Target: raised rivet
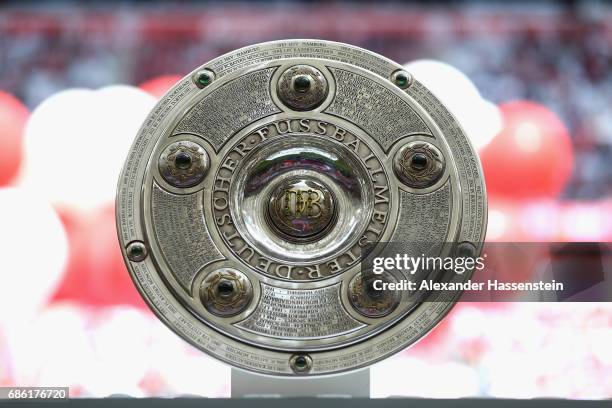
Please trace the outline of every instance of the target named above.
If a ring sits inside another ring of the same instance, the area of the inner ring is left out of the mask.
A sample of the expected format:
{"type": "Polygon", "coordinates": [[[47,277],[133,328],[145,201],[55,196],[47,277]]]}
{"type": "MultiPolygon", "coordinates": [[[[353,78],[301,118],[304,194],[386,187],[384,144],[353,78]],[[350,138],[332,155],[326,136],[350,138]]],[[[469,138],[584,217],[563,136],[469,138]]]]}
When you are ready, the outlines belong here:
{"type": "Polygon", "coordinates": [[[199,88],[203,88],[209,85],[214,81],[215,77],[214,73],[211,71],[207,69],[203,69],[196,72],[193,78],[194,82],[199,88]]]}
{"type": "Polygon", "coordinates": [[[250,302],[253,296],[252,285],[244,273],[232,268],[222,268],[213,272],[201,283],[200,292],[200,299],[205,308],[212,314],[223,317],[230,317],[238,314],[244,310],[250,302]]]}
{"type": "Polygon", "coordinates": [[[299,75],[294,79],[293,83],[294,89],[298,92],[307,92],[310,88],[311,84],[311,80],[309,76],[307,75],[299,75]]]}
{"type": "Polygon", "coordinates": [[[352,278],[348,286],[348,297],[351,304],[356,311],[362,315],[369,318],[380,318],[389,315],[399,305],[400,293],[394,290],[379,290],[374,287],[374,281],[379,280],[383,283],[396,283],[397,281],[394,276],[387,272],[381,274],[373,274],[365,279],[363,279],[363,274],[359,273],[352,278]]]}
{"type": "Polygon", "coordinates": [[[206,151],[199,144],[189,141],[180,141],[171,144],[165,148],[160,156],[158,165],[160,174],[166,182],[175,187],[182,188],[186,188],[194,186],[200,183],[207,173],[210,166],[210,160],[206,151]]]}
{"type": "Polygon", "coordinates": [[[148,254],[147,249],[145,245],[142,241],[134,241],[129,243],[126,249],[127,257],[132,261],[137,262],[141,262],[146,258],[148,254]]]}
{"type": "Polygon", "coordinates": [[[288,106],[296,110],[302,111],[314,109],[324,101],[328,92],[328,85],[325,76],[317,69],[311,66],[305,65],[296,65],[285,70],[281,75],[278,81],[277,88],[277,93],[282,102],[288,106]]]}
{"type": "Polygon", "coordinates": [[[477,251],[475,245],[470,242],[465,241],[458,244],[455,251],[455,256],[460,257],[471,258],[475,258],[476,256],[477,251]]]}
{"type": "Polygon", "coordinates": [[[426,188],[438,181],[444,172],[445,164],[444,157],[438,148],[430,143],[422,141],[413,141],[401,147],[396,153],[393,162],[394,173],[401,182],[406,185],[413,188],[426,188]]]}
{"type": "Polygon", "coordinates": [[[391,81],[396,85],[402,89],[406,89],[411,86],[414,80],[412,75],[406,71],[402,70],[396,70],[391,76],[391,81]]]}
{"type": "Polygon", "coordinates": [[[300,374],[304,374],[308,372],[312,369],[312,359],[309,355],[305,354],[296,354],[291,357],[289,361],[290,366],[294,372],[300,374]]]}

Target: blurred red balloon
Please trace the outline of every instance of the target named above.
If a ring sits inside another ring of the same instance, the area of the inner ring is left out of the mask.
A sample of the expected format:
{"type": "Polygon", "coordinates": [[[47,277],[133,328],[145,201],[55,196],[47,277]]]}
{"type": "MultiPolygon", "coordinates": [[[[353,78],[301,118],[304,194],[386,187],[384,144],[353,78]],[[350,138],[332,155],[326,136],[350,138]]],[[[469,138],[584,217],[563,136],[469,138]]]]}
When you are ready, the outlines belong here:
{"type": "Polygon", "coordinates": [[[164,75],[149,80],[142,83],[137,87],[147,92],[156,98],[160,98],[173,86],[182,78],[182,76],[176,75],[164,75]]]}
{"type": "Polygon", "coordinates": [[[53,301],[72,300],[88,306],[103,306],[124,304],[147,308],[130,278],[122,257],[117,237],[114,209],[112,205],[94,212],[86,213],[70,212],[60,209],[60,216],[68,234],[70,249],[68,265],[63,279],[53,297],[53,301]]]}
{"type": "Polygon", "coordinates": [[[516,101],[500,105],[503,122],[503,130],[480,152],[488,193],[492,196],[496,196],[521,200],[539,198],[556,197],[563,189],[572,171],[573,159],[572,144],[567,129],[555,113],[537,103],[526,101],[516,101]]]}
{"type": "Polygon", "coordinates": [[[13,96],[7,93],[0,91],[0,186],[8,185],[14,178],[18,172],[22,157],[22,147],[23,133],[29,114],[28,109],[18,100],[13,96]]]}

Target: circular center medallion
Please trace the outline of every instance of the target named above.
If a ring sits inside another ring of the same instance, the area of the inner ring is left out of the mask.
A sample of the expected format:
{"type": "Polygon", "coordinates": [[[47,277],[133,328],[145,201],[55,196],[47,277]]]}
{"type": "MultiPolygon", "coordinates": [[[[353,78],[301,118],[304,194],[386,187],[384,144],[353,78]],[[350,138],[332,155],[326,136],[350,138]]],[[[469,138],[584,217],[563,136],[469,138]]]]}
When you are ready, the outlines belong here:
{"type": "Polygon", "coordinates": [[[303,241],[313,241],[329,231],[332,226],[336,213],[335,199],[331,190],[322,183],[311,179],[293,179],[281,185],[271,193],[268,209],[271,223],[276,231],[290,240],[303,241]]]}

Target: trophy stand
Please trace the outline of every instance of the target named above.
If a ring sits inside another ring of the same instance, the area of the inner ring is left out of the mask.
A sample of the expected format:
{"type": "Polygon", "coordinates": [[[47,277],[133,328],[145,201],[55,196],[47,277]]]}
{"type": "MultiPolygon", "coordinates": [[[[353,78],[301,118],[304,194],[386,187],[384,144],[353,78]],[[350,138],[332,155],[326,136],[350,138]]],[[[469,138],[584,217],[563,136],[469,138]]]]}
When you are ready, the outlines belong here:
{"type": "Polygon", "coordinates": [[[231,398],[270,398],[293,397],[346,398],[370,398],[370,369],[368,368],[348,373],[318,377],[277,377],[255,374],[243,370],[231,368],[231,398]]]}

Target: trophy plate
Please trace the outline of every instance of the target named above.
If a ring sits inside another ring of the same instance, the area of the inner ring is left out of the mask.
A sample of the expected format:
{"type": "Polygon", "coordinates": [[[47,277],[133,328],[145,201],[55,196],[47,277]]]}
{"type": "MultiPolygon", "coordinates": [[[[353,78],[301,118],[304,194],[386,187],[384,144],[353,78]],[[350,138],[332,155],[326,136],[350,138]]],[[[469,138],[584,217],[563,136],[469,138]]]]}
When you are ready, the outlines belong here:
{"type": "MultiPolygon", "coordinates": [[[[201,350],[236,367],[264,374],[295,376],[331,374],[365,367],[405,348],[429,332],[454,305],[461,293],[433,294],[424,301],[412,302],[406,292],[371,294],[361,275],[361,260],[377,242],[422,243],[424,253],[454,251],[459,247],[480,253],[486,219],[486,196],[479,159],[457,121],[432,93],[400,65],[374,53],[349,45],[317,40],[289,40],[259,44],[236,50],[202,65],[178,82],[157,104],[137,134],[119,181],[117,200],[117,225],[124,258],[137,288],[157,316],[177,334],[201,350]]],[[[456,279],[469,279],[469,272],[456,279]]]]}

